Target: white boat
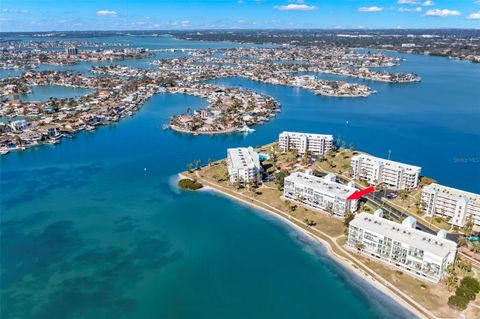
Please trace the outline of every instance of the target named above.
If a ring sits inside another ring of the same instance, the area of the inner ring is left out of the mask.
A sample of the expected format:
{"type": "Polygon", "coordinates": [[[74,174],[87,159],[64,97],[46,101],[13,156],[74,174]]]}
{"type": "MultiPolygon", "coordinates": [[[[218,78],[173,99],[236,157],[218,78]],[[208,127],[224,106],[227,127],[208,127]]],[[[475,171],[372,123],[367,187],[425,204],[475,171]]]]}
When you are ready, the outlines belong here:
{"type": "Polygon", "coordinates": [[[256,130],[249,127],[246,125],[243,126],[236,131],[246,133],[250,133],[255,131],[256,130]]]}

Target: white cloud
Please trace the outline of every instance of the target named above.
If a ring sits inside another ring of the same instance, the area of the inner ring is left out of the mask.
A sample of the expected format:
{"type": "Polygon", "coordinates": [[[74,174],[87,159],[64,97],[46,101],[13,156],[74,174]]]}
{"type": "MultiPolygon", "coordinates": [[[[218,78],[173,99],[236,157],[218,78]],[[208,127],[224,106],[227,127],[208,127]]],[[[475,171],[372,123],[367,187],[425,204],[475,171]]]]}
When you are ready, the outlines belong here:
{"type": "Polygon", "coordinates": [[[423,2],[419,0],[398,0],[397,3],[398,4],[407,5],[411,5],[432,6],[436,4],[433,1],[429,0],[423,2]]]}
{"type": "Polygon", "coordinates": [[[287,4],[289,5],[277,6],[273,7],[278,10],[285,11],[309,11],[316,10],[319,8],[316,6],[311,6],[304,4],[287,4]]]}
{"type": "Polygon", "coordinates": [[[360,12],[378,12],[383,11],[383,7],[373,6],[369,7],[362,7],[357,10],[360,12]]]}
{"type": "Polygon", "coordinates": [[[412,0],[398,0],[397,3],[397,4],[412,5],[419,5],[420,3],[420,1],[412,0]]]}
{"type": "Polygon", "coordinates": [[[96,12],[97,15],[104,16],[116,16],[119,14],[115,11],[109,10],[100,10],[96,12]]]}
{"type": "Polygon", "coordinates": [[[191,22],[189,20],[184,20],[179,23],[183,26],[189,25],[188,24],[191,22]]]}
{"type": "Polygon", "coordinates": [[[474,20],[480,20],[480,11],[472,13],[467,17],[467,19],[474,20]]]}
{"type": "Polygon", "coordinates": [[[2,12],[9,13],[24,13],[24,14],[29,12],[28,10],[24,9],[7,8],[3,8],[2,11],[2,12]]]}
{"type": "Polygon", "coordinates": [[[421,12],[422,10],[422,8],[421,7],[411,8],[400,7],[398,10],[398,12],[421,12]]]}
{"type": "Polygon", "coordinates": [[[430,9],[432,10],[428,10],[426,13],[427,16],[438,16],[442,17],[451,16],[458,16],[462,14],[458,10],[440,9],[430,9]]]}

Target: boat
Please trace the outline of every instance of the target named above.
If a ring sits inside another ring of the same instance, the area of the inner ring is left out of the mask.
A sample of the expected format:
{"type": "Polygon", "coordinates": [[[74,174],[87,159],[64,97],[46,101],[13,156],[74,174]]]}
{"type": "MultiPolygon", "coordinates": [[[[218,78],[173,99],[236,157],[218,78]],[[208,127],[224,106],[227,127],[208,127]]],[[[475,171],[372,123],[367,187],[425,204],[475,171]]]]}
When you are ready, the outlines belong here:
{"type": "Polygon", "coordinates": [[[254,132],[256,130],[249,127],[246,125],[244,125],[244,126],[236,130],[239,132],[248,133],[254,132]]]}

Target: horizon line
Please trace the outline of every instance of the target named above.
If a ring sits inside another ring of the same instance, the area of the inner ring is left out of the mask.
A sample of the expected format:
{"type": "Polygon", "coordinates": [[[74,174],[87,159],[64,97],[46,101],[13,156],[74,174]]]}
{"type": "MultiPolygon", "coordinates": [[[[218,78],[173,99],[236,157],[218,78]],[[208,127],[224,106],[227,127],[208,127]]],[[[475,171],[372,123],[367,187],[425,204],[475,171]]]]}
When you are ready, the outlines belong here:
{"type": "Polygon", "coordinates": [[[19,34],[24,33],[38,33],[61,32],[138,32],[181,32],[204,31],[227,31],[231,32],[238,31],[390,31],[413,30],[461,30],[480,31],[480,27],[476,28],[448,27],[424,28],[420,27],[396,28],[370,28],[367,27],[363,28],[217,28],[219,29],[205,28],[179,29],[129,29],[107,30],[55,30],[33,31],[0,31],[0,34],[10,34],[15,33],[19,34]]]}

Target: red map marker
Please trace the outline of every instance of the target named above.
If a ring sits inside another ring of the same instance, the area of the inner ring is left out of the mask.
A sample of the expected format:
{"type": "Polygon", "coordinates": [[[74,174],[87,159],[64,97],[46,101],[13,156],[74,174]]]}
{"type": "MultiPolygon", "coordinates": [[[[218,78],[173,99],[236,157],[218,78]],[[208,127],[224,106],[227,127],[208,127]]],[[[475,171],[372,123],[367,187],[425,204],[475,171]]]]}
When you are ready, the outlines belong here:
{"type": "Polygon", "coordinates": [[[367,194],[375,191],[375,187],[374,186],[370,186],[362,190],[358,190],[356,191],[347,198],[347,200],[357,200],[361,198],[362,197],[367,194]]]}

